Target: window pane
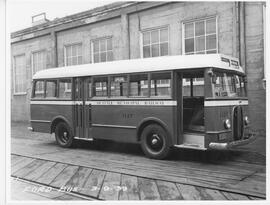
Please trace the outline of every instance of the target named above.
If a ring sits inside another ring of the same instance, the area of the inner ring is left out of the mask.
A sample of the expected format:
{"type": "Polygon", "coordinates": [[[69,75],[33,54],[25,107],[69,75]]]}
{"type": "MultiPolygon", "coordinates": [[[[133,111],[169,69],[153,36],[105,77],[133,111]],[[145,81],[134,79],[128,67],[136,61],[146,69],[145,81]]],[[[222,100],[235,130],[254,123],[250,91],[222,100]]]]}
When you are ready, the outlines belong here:
{"type": "Polygon", "coordinates": [[[99,52],[99,41],[94,41],[93,44],[93,49],[95,53],[98,52],[99,52]]]}
{"type": "Polygon", "coordinates": [[[112,50],[112,39],[107,39],[107,50],[112,50]]]}
{"type": "Polygon", "coordinates": [[[150,57],[150,46],[144,46],[143,49],[143,57],[145,58],[150,57]]]}
{"type": "Polygon", "coordinates": [[[82,45],[80,44],[78,45],[77,46],[77,54],[78,56],[82,56],[82,45]]]}
{"type": "Polygon", "coordinates": [[[98,63],[99,61],[99,53],[95,54],[94,55],[94,63],[98,63]]]}
{"type": "Polygon", "coordinates": [[[100,62],[106,62],[106,52],[102,53],[100,55],[100,62]]]}
{"type": "Polygon", "coordinates": [[[72,58],[68,58],[67,61],[67,66],[72,65],[72,58]]]}
{"type": "Polygon", "coordinates": [[[209,54],[213,53],[217,53],[217,51],[215,50],[209,50],[205,53],[209,54]]]}
{"type": "Polygon", "coordinates": [[[152,52],[152,57],[160,56],[159,55],[159,44],[155,44],[151,46],[152,52]]]}
{"type": "Polygon", "coordinates": [[[56,97],[56,92],[57,94],[56,90],[57,86],[55,85],[57,85],[57,81],[47,81],[46,84],[46,97],[56,97]]]}
{"type": "Polygon", "coordinates": [[[82,64],[82,56],[79,56],[78,59],[78,64],[82,64]]]}
{"type": "Polygon", "coordinates": [[[71,48],[72,52],[72,56],[76,56],[77,54],[78,47],[75,45],[71,46],[72,50],[71,48]]]}
{"type": "Polygon", "coordinates": [[[69,79],[61,79],[59,82],[59,98],[64,99],[71,99],[71,80],[69,79]]]}
{"type": "Polygon", "coordinates": [[[213,35],[206,36],[206,47],[207,51],[209,49],[216,49],[216,35],[215,34],[213,35]]]}
{"type": "Polygon", "coordinates": [[[186,39],[185,42],[185,50],[186,54],[188,52],[194,52],[194,39],[193,38],[191,39],[186,39]]]}
{"type": "Polygon", "coordinates": [[[19,56],[14,57],[14,69],[15,77],[14,75],[15,81],[15,86],[14,84],[15,92],[16,93],[25,92],[26,90],[26,73],[25,56],[23,55],[19,56]]]}
{"type": "Polygon", "coordinates": [[[205,33],[205,26],[204,21],[200,21],[202,22],[196,22],[195,25],[195,35],[197,36],[206,34],[205,33]]]}
{"type": "Polygon", "coordinates": [[[143,33],[143,45],[147,45],[150,44],[150,32],[145,32],[147,33],[143,33]]]}
{"type": "Polygon", "coordinates": [[[113,52],[111,51],[110,50],[107,54],[107,61],[113,61],[113,52]]]}
{"type": "Polygon", "coordinates": [[[37,81],[35,84],[35,89],[34,98],[43,98],[44,96],[44,81],[37,81]]]}
{"type": "Polygon", "coordinates": [[[104,39],[102,40],[100,40],[100,51],[106,51],[106,40],[104,39]]]}
{"type": "Polygon", "coordinates": [[[98,97],[104,96],[102,97],[107,96],[107,77],[102,77],[100,78],[95,79],[94,87],[94,91],[93,96],[100,96],[98,97]]]}
{"type": "Polygon", "coordinates": [[[200,51],[205,50],[205,36],[201,36],[203,37],[196,37],[196,51],[200,51]]]}
{"type": "Polygon", "coordinates": [[[116,76],[118,77],[113,77],[112,81],[111,82],[111,95],[112,97],[123,96],[127,96],[127,80],[126,76],[116,76]]]}
{"type": "Polygon", "coordinates": [[[190,24],[185,24],[185,38],[195,37],[194,36],[194,24],[192,23],[188,23],[190,24]]]}
{"type": "Polygon", "coordinates": [[[72,57],[72,65],[77,65],[77,58],[76,57],[72,57]]]}
{"type": "Polygon", "coordinates": [[[151,31],[151,43],[155,43],[159,42],[159,34],[158,30],[154,30],[156,31],[151,31]]]}
{"type": "Polygon", "coordinates": [[[163,42],[168,41],[168,29],[164,29],[160,30],[160,41],[163,42]]]}
{"type": "Polygon", "coordinates": [[[151,78],[151,96],[170,96],[171,94],[171,74],[169,73],[155,73],[157,74],[153,74],[151,78]]]}
{"type": "Polygon", "coordinates": [[[67,46],[69,47],[66,47],[66,53],[67,57],[71,56],[71,46],[67,46]]]}
{"type": "Polygon", "coordinates": [[[160,53],[161,51],[160,55],[163,56],[168,55],[168,43],[162,43],[160,46],[160,53]]]}
{"type": "Polygon", "coordinates": [[[147,78],[148,78],[146,74],[140,74],[136,75],[130,75],[130,96],[148,96],[148,82],[147,78]]]}
{"type": "Polygon", "coordinates": [[[210,19],[206,21],[206,34],[216,33],[216,19],[210,19]]]}

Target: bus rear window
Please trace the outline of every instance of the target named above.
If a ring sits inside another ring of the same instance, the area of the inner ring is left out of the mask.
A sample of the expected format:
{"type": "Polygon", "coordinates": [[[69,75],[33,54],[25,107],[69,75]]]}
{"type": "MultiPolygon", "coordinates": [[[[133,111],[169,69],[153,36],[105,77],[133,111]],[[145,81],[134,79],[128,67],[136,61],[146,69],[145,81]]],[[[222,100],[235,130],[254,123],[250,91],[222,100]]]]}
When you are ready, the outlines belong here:
{"type": "Polygon", "coordinates": [[[171,73],[167,72],[169,73],[155,73],[151,75],[151,96],[171,96],[171,73]]]}
{"type": "Polygon", "coordinates": [[[36,81],[35,84],[34,89],[34,93],[33,98],[44,98],[44,82],[43,80],[41,81],[36,81]]]}
{"type": "Polygon", "coordinates": [[[56,98],[57,96],[57,81],[55,80],[47,80],[46,83],[46,98],[56,98]]]}

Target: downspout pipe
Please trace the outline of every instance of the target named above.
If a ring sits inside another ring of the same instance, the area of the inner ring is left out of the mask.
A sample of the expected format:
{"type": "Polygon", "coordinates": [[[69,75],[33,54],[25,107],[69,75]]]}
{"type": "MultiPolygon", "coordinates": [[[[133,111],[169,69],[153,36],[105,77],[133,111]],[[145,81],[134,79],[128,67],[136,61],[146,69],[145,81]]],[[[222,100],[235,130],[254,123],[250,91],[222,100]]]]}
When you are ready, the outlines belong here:
{"type": "Polygon", "coordinates": [[[240,64],[243,68],[245,72],[247,71],[246,68],[246,47],[245,30],[246,26],[245,17],[245,2],[238,2],[239,21],[239,56],[240,64]]]}

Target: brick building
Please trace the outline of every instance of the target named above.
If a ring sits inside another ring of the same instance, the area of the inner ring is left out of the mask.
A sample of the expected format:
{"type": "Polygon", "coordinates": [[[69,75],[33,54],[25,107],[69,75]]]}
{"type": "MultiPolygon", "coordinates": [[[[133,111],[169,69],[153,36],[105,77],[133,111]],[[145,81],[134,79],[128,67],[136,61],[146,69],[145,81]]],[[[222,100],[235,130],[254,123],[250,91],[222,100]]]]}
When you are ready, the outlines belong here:
{"type": "Polygon", "coordinates": [[[46,21],[11,34],[12,81],[11,86],[11,117],[13,121],[29,121],[29,102],[32,76],[38,70],[56,67],[104,61],[150,57],[165,55],[180,55],[202,53],[222,53],[239,58],[248,76],[248,90],[252,127],[260,135],[265,136],[266,108],[264,57],[265,37],[265,2],[122,2],[118,2],[90,10],[50,21],[46,21]]]}

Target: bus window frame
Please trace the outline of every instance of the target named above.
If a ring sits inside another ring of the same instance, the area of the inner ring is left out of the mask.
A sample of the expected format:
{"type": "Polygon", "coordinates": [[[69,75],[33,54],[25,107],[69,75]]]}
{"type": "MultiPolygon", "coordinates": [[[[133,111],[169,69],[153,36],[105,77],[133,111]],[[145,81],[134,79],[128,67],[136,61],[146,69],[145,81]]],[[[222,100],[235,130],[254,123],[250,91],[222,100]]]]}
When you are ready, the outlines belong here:
{"type": "Polygon", "coordinates": [[[149,93],[149,72],[141,72],[139,73],[134,73],[128,74],[128,98],[133,99],[141,99],[150,98],[149,93]],[[148,78],[146,78],[147,82],[147,96],[132,96],[130,95],[131,87],[130,82],[131,76],[133,76],[134,75],[144,75],[148,78]]]}
{"type": "Polygon", "coordinates": [[[36,79],[38,80],[33,80],[32,87],[31,100],[44,100],[45,98],[45,79],[36,79]],[[42,81],[44,83],[43,88],[43,92],[42,90],[43,95],[42,99],[41,97],[39,98],[35,97],[36,93],[36,84],[38,81],[42,81]]]}
{"type": "MultiPolygon", "coordinates": [[[[241,98],[248,99],[247,87],[247,83],[245,81],[245,85],[244,87],[246,95],[245,97],[243,96],[238,97],[240,96],[232,97],[226,96],[222,97],[218,97],[214,96],[214,85],[211,81],[211,78],[207,73],[206,71],[205,77],[209,77],[209,83],[211,84],[210,87],[211,85],[211,90],[209,92],[209,96],[207,96],[208,99],[220,99],[218,100],[225,99],[229,99],[227,98],[233,99],[237,99],[241,98]]],[[[226,70],[219,68],[213,68],[213,72],[223,73],[237,75],[240,77],[246,77],[246,75],[242,73],[230,70],[226,70]]],[[[209,69],[211,69],[210,67],[209,69]]],[[[208,70],[207,68],[206,70],[208,70]]]]}
{"type": "Polygon", "coordinates": [[[45,80],[44,91],[44,99],[49,100],[47,99],[51,100],[55,100],[58,99],[58,79],[47,79],[45,80]],[[56,81],[56,86],[55,87],[56,91],[55,95],[57,96],[53,97],[47,97],[47,81],[56,81]]]}
{"type": "Polygon", "coordinates": [[[167,71],[162,71],[148,72],[149,76],[148,74],[148,98],[153,99],[172,99],[173,97],[173,80],[174,76],[173,74],[173,70],[167,70],[169,71],[165,70],[167,71]],[[157,74],[163,74],[161,73],[165,74],[163,73],[169,73],[170,75],[170,94],[166,96],[155,96],[151,95],[151,85],[152,75],[157,74]]]}
{"type": "Polygon", "coordinates": [[[58,78],[57,81],[57,100],[65,101],[69,101],[73,99],[72,92],[73,94],[73,78],[58,78]],[[71,87],[70,91],[66,91],[69,92],[71,92],[71,94],[70,98],[62,98],[58,97],[60,96],[60,81],[62,80],[70,80],[71,86],[71,87]]]}
{"type": "Polygon", "coordinates": [[[109,89],[108,98],[117,99],[129,98],[130,97],[129,94],[129,87],[130,83],[129,78],[130,80],[129,76],[130,75],[125,73],[123,74],[119,73],[121,74],[117,74],[109,75],[108,84],[109,89]],[[127,91],[126,95],[120,96],[112,96],[111,93],[111,87],[113,80],[111,80],[115,77],[125,77],[126,79],[125,83],[127,83],[127,91]]]}
{"type": "Polygon", "coordinates": [[[92,84],[91,85],[92,89],[91,96],[92,99],[102,99],[111,98],[109,97],[110,95],[110,88],[109,90],[110,84],[110,76],[108,75],[98,75],[96,76],[91,76],[92,80],[92,84]],[[95,91],[96,86],[94,86],[95,84],[95,79],[97,79],[98,78],[107,78],[107,85],[106,87],[107,91],[107,95],[105,96],[96,96],[96,89],[95,91]],[[95,97],[94,95],[95,92],[95,97]]]}

